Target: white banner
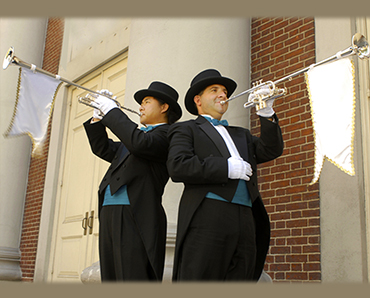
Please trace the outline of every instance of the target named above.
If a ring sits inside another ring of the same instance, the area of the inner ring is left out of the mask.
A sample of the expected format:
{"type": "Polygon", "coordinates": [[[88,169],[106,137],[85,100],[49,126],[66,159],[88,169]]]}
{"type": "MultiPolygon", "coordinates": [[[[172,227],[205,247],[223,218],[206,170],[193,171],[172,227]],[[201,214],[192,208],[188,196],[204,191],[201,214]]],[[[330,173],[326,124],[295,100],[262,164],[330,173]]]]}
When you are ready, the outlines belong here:
{"type": "Polygon", "coordinates": [[[49,119],[52,111],[55,97],[61,83],[60,81],[47,75],[35,72],[25,68],[20,68],[14,113],[9,127],[5,135],[5,137],[23,135],[29,135],[32,141],[32,154],[36,151],[46,136],[49,119]]]}
{"type": "Polygon", "coordinates": [[[319,178],[325,158],[331,162],[346,173],[352,176],[355,174],[353,162],[353,148],[355,125],[355,85],[354,66],[352,60],[346,58],[324,65],[314,67],[306,73],[306,81],[310,100],[315,142],[315,161],[314,176],[311,184],[315,183],[319,178]]]}

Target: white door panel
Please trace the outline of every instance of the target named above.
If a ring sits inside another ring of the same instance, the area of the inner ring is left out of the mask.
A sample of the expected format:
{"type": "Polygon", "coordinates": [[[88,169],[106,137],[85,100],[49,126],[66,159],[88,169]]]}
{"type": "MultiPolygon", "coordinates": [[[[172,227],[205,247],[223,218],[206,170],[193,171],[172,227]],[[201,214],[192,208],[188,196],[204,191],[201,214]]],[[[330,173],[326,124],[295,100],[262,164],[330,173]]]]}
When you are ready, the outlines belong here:
{"type": "MultiPolygon", "coordinates": [[[[71,87],[70,96],[70,111],[67,117],[65,143],[64,162],[61,167],[63,176],[62,185],[58,191],[59,204],[56,204],[55,214],[56,218],[53,239],[53,245],[50,262],[51,269],[50,280],[54,282],[80,282],[80,275],[82,270],[99,260],[98,241],[99,237],[98,208],[98,185],[110,164],[98,158],[92,152],[83,125],[92,115],[93,109],[78,102],[78,96],[83,96],[89,92],[75,87],[71,87]]],[[[107,89],[117,96],[123,105],[126,77],[127,57],[122,56],[90,75],[81,85],[93,90],[107,89]]],[[[117,138],[108,130],[108,134],[113,140],[117,138]]]]}

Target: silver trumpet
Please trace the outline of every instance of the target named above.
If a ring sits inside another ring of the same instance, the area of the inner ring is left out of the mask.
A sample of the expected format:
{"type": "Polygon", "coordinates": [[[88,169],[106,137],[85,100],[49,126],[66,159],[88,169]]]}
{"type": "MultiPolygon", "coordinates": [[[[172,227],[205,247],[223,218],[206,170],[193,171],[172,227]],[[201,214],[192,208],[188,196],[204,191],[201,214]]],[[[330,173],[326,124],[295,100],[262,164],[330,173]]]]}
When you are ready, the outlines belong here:
{"type": "MultiPolygon", "coordinates": [[[[36,71],[40,73],[54,78],[68,84],[87,91],[94,94],[98,95],[102,95],[102,94],[97,91],[92,90],[77,84],[73,82],[63,78],[58,75],[53,74],[49,72],[39,68],[32,64],[23,61],[14,55],[14,47],[10,47],[5,56],[3,62],[3,70],[7,69],[9,65],[16,65],[30,69],[36,72],[36,71]]],[[[91,94],[87,94],[86,96],[77,98],[79,102],[91,107],[99,109],[96,104],[91,101],[95,98],[91,94]]],[[[116,97],[111,97],[107,95],[103,95],[104,96],[114,101],[120,109],[123,109],[141,116],[141,113],[123,106],[114,98],[116,97]]],[[[100,111],[102,115],[104,114],[100,111]]]]}
{"type": "MultiPolygon", "coordinates": [[[[99,108],[95,101],[95,100],[97,96],[89,93],[84,96],[78,96],[78,102],[88,106],[94,108],[98,109],[100,112],[98,113],[102,116],[104,116],[104,114],[99,108]]],[[[115,102],[120,109],[124,109],[128,111],[136,114],[141,117],[141,113],[126,107],[121,106],[121,104],[114,98],[116,97],[111,97],[107,95],[103,94],[101,94],[98,92],[92,92],[95,94],[103,95],[103,96],[108,98],[115,102]]]]}
{"type": "Polygon", "coordinates": [[[293,77],[305,72],[314,67],[339,59],[348,57],[353,55],[357,55],[361,59],[370,59],[370,54],[369,45],[365,37],[359,33],[355,33],[352,38],[352,45],[346,49],[337,53],[337,54],[287,76],[273,82],[271,81],[262,82],[262,80],[252,84],[253,87],[236,95],[231,97],[225,101],[221,101],[221,104],[225,104],[228,102],[245,94],[252,93],[249,97],[247,102],[244,104],[244,108],[249,108],[255,106],[257,111],[258,110],[266,107],[266,100],[270,99],[274,99],[286,94],[288,89],[284,88],[280,88],[276,87],[277,84],[287,79],[291,80],[293,77]],[[269,92],[267,93],[267,88],[269,92]]]}

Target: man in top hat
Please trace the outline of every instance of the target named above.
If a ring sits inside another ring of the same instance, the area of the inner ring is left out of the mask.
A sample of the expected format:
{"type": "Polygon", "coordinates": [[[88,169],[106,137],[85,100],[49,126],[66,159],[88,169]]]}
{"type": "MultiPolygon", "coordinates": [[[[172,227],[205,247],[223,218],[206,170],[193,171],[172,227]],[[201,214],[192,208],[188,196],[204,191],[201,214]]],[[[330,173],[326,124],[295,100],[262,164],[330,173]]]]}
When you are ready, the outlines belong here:
{"type": "Polygon", "coordinates": [[[228,103],[222,104],[234,91],[237,85],[233,80],[222,76],[217,70],[208,69],[195,76],[185,97],[185,107],[191,114],[199,116],[196,119],[174,124],[168,132],[170,143],[167,165],[171,179],[175,182],[181,182],[185,184],[179,207],[177,234],[173,274],[173,281],[249,281],[258,280],[262,272],[269,245],[270,233],[269,219],[258,190],[257,179],[257,164],[269,161],[281,155],[283,151],[283,140],[277,117],[273,109],[271,99],[267,108],[259,110],[261,129],[260,137],[252,136],[249,130],[241,127],[228,126],[225,120],[220,121],[223,114],[227,111],[228,103]]]}
{"type": "Polygon", "coordinates": [[[116,103],[103,95],[113,95],[109,91],[105,90],[100,91],[101,95],[96,98],[93,118],[84,123],[85,128],[90,144],[93,153],[111,164],[99,186],[99,251],[102,282],[111,281],[161,281],[163,276],[166,236],[166,217],[162,204],[162,196],[169,177],[166,167],[168,148],[167,132],[170,125],[178,120],[182,114],[178,101],[178,92],[167,84],[155,81],[148,88],[136,92],[133,97],[140,105],[140,122],[145,126],[140,129],[122,110],[117,107],[116,103]],[[106,128],[110,129],[118,138],[121,142],[115,142],[107,137],[106,128]],[[100,116],[100,110],[104,116],[100,116]]]}

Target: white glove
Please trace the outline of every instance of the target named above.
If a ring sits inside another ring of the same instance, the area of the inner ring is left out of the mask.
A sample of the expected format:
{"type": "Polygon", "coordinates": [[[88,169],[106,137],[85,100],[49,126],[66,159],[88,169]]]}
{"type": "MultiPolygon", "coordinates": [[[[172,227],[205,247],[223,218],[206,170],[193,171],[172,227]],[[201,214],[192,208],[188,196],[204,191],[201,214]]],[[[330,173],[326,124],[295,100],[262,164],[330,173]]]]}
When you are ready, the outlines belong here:
{"type": "Polygon", "coordinates": [[[233,179],[241,179],[246,181],[250,181],[250,176],[252,176],[252,169],[250,164],[241,158],[234,157],[230,157],[229,159],[228,157],[228,178],[233,179]]]}
{"type": "Polygon", "coordinates": [[[98,109],[105,115],[111,110],[114,108],[118,108],[118,105],[112,100],[103,95],[112,96],[113,93],[105,89],[104,89],[97,92],[103,94],[96,97],[95,102],[97,109],[98,109]]]}
{"type": "MultiPolygon", "coordinates": [[[[270,117],[275,113],[273,109],[272,108],[273,102],[274,104],[274,99],[269,99],[265,101],[266,105],[266,107],[258,110],[256,113],[258,115],[264,117],[270,117]]],[[[262,86],[254,92],[249,95],[248,101],[254,101],[254,99],[258,96],[256,95],[266,96],[270,94],[270,89],[268,85],[264,85],[266,86],[262,86]]]]}
{"type": "Polygon", "coordinates": [[[265,101],[266,103],[266,107],[257,111],[256,114],[263,117],[272,117],[274,114],[275,113],[272,107],[273,103],[274,103],[274,99],[269,99],[265,101]]]}
{"type": "Polygon", "coordinates": [[[98,92],[102,95],[108,96],[114,99],[116,99],[116,96],[112,97],[113,93],[106,89],[101,89],[103,90],[98,91],[100,90],[96,91],[98,92]]]}
{"type": "Polygon", "coordinates": [[[95,108],[93,111],[93,118],[101,120],[102,118],[101,112],[100,110],[95,108]]]}

